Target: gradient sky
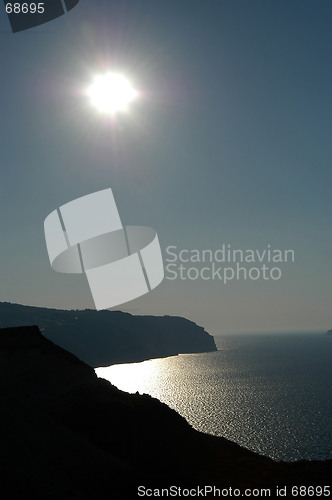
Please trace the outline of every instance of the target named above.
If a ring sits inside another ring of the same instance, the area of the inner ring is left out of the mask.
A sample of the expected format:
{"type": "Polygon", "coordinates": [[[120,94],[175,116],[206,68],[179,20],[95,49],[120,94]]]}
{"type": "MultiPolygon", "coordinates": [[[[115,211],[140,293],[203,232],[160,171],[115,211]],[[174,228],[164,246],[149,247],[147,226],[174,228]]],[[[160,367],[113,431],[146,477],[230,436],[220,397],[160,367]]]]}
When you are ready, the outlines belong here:
{"type": "Polygon", "coordinates": [[[332,6],[330,0],[312,1],[182,0],[102,1],[82,0],[69,14],[38,28],[12,35],[3,7],[0,16],[1,104],[0,265],[1,301],[68,309],[94,308],[86,276],[59,274],[50,269],[42,226],[46,216],[62,204],[89,193],[111,187],[124,224],[151,226],[157,230],[163,251],[169,245],[192,249],[217,249],[224,243],[236,248],[263,248],[295,249],[295,263],[284,265],[280,281],[234,281],[225,285],[219,281],[165,281],[151,293],[120,307],[135,314],[165,314],[186,316],[205,327],[212,334],[249,331],[316,330],[332,329],[331,306],[331,170],[332,6]],[[129,77],[141,94],[127,115],[112,121],[97,114],[83,94],[94,75],[106,70],[119,70],[129,77]]]}

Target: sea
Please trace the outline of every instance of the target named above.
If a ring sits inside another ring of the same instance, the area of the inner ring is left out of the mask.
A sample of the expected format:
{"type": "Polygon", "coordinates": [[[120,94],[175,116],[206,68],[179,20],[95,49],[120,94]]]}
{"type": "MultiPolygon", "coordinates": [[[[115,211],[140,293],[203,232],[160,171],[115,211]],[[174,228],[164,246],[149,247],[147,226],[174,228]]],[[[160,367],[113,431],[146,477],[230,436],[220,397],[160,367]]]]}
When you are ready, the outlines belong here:
{"type": "Polygon", "coordinates": [[[177,411],[197,430],[226,438],[262,455],[268,456],[278,461],[317,460],[332,459],[332,337],[316,332],[260,333],[232,334],[214,337],[218,351],[209,353],[187,354],[135,363],[115,365],[96,369],[97,375],[108,380],[120,389],[132,393],[148,394],[158,399],[177,411]]]}

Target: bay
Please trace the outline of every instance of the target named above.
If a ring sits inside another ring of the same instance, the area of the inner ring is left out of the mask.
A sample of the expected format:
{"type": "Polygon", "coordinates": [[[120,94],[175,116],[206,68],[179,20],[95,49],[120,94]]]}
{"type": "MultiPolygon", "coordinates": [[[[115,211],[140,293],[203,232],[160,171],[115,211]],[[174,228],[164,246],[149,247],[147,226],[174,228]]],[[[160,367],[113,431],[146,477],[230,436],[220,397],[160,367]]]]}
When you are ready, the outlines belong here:
{"type": "Polygon", "coordinates": [[[218,352],[195,354],[187,354],[161,359],[157,359],[96,369],[97,375],[108,380],[120,389],[132,393],[145,393],[157,398],[180,413],[197,430],[229,439],[249,449],[277,460],[293,461],[302,459],[321,460],[332,458],[332,338],[316,332],[299,332],[295,333],[233,334],[215,337],[218,352]]]}

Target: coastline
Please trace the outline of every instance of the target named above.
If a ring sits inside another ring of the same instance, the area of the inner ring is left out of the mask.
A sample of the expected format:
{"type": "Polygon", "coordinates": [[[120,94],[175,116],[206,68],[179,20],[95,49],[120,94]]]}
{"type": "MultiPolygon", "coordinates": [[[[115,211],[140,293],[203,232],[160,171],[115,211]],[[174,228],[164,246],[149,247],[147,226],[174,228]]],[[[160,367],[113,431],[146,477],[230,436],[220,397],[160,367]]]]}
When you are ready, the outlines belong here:
{"type": "Polygon", "coordinates": [[[329,414],[329,391],[324,382],[331,377],[330,351],[322,335],[298,335],[292,336],[278,335],[234,335],[216,338],[216,343],[220,350],[212,353],[197,353],[152,360],[147,362],[115,365],[97,372],[98,376],[105,378],[122,390],[131,393],[149,394],[179,412],[196,430],[224,437],[275,460],[295,461],[302,460],[323,460],[332,458],[329,435],[332,430],[329,414]]]}
{"type": "Polygon", "coordinates": [[[250,451],[226,439],[196,431],[175,411],[151,396],[125,393],[104,380],[97,377],[93,369],[70,353],[55,345],[42,336],[37,327],[0,329],[1,402],[4,436],[2,450],[6,460],[1,469],[0,487],[3,500],[22,498],[33,492],[36,499],[73,499],[95,500],[111,493],[117,498],[136,498],[139,485],[155,488],[168,487],[175,485],[192,488],[198,485],[212,485],[217,488],[269,488],[274,492],[269,498],[275,498],[276,487],[298,484],[319,485],[329,480],[332,470],[332,460],[322,462],[304,461],[293,463],[278,462],[250,451]]]}

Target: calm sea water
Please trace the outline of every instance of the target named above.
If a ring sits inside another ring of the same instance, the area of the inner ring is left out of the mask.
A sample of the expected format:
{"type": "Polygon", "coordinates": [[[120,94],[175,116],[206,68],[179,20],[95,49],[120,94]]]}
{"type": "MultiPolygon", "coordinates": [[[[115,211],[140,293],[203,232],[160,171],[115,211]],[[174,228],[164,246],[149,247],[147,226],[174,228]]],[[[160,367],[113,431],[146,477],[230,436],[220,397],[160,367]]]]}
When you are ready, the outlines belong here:
{"type": "Polygon", "coordinates": [[[278,460],[323,459],[332,458],[332,338],[321,334],[284,334],[246,334],[215,337],[218,352],[175,356],[170,358],[151,360],[140,363],[126,364],[96,369],[97,375],[106,379],[122,390],[150,394],[177,410],[195,428],[201,431],[225,437],[252,450],[278,460]]]}

